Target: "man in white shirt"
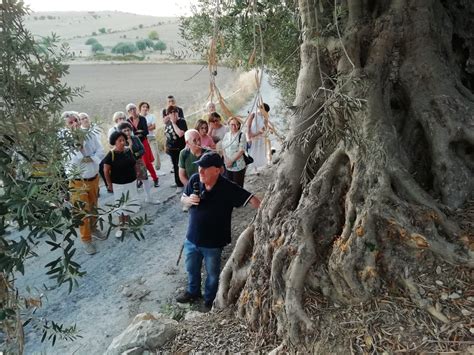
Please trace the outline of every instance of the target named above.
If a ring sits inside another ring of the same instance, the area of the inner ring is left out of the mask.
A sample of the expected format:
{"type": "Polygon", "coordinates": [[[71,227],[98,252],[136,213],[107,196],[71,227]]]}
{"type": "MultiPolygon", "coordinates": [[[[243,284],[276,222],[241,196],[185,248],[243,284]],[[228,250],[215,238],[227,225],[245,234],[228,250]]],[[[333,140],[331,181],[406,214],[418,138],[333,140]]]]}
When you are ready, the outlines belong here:
{"type": "MultiPolygon", "coordinates": [[[[96,207],[98,202],[99,179],[98,175],[99,165],[104,155],[104,151],[97,134],[80,128],[80,117],[76,112],[68,111],[62,114],[67,129],[64,133],[70,137],[75,144],[73,149],[70,153],[65,167],[67,175],[69,179],[69,186],[71,194],[71,203],[75,206],[79,200],[83,203],[83,211],[87,213],[93,213],[96,207]]],[[[92,241],[92,235],[101,241],[107,238],[95,228],[95,218],[87,217],[83,221],[79,228],[81,240],[84,244],[86,254],[92,254],[96,253],[96,248],[92,241]]]]}
{"type": "Polygon", "coordinates": [[[145,117],[147,122],[149,132],[147,138],[149,142],[153,155],[155,159],[154,161],[155,169],[159,170],[161,167],[160,155],[159,154],[160,150],[156,138],[155,132],[156,128],[156,118],[153,114],[149,113],[150,107],[149,102],[140,102],[138,106],[139,111],[141,116],[145,117]]]}

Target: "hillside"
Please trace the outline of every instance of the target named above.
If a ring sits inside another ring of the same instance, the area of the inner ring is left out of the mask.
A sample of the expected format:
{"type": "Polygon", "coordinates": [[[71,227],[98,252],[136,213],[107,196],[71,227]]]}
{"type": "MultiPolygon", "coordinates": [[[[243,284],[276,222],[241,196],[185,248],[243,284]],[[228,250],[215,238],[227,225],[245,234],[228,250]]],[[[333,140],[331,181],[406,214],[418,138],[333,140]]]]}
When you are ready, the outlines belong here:
{"type": "MultiPolygon", "coordinates": [[[[140,15],[115,11],[107,11],[95,12],[33,12],[25,18],[25,26],[38,38],[54,33],[60,37],[62,41],[68,43],[71,51],[77,57],[86,57],[91,55],[90,46],[85,44],[86,40],[92,37],[96,38],[105,48],[105,53],[110,53],[111,48],[119,42],[134,42],[140,39],[145,39],[151,31],[156,31],[161,39],[167,46],[167,50],[163,52],[164,57],[169,55],[170,51],[183,51],[182,47],[179,43],[180,39],[179,32],[179,18],[173,17],[160,17],[140,15]]],[[[152,54],[160,56],[158,51],[152,54]]]]}

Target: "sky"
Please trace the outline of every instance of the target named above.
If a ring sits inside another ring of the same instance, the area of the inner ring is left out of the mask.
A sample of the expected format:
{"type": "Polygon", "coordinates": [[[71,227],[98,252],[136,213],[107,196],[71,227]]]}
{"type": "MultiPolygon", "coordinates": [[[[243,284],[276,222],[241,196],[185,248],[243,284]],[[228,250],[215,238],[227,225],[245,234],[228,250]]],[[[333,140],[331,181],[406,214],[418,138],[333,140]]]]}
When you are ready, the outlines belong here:
{"type": "Polygon", "coordinates": [[[196,0],[77,0],[73,1],[67,0],[24,0],[25,4],[29,5],[31,10],[36,12],[47,11],[118,11],[134,13],[138,14],[165,17],[185,16],[190,14],[191,3],[196,3],[196,0]]]}

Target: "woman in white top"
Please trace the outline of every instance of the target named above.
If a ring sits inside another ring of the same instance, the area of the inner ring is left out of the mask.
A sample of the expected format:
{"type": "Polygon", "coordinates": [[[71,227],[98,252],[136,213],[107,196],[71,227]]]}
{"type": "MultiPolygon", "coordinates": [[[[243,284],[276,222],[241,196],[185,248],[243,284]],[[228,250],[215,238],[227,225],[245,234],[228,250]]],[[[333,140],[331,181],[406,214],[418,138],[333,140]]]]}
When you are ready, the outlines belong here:
{"type": "Polygon", "coordinates": [[[241,127],[241,121],[236,117],[230,117],[229,123],[230,131],[225,134],[222,140],[222,146],[226,171],[226,177],[243,188],[246,168],[246,165],[243,156],[246,149],[247,142],[245,134],[240,131],[241,127]]]}
{"type": "Polygon", "coordinates": [[[247,138],[250,143],[250,147],[248,151],[249,155],[254,159],[252,166],[258,174],[258,168],[264,167],[267,163],[265,135],[266,131],[266,124],[264,115],[264,112],[268,113],[271,108],[265,102],[258,110],[257,114],[253,113],[249,116],[247,127],[247,138]]]}
{"type": "Polygon", "coordinates": [[[209,130],[208,135],[212,137],[213,141],[217,144],[219,141],[223,139],[224,135],[228,132],[229,128],[229,127],[223,125],[221,117],[217,112],[213,112],[209,114],[208,123],[209,121],[209,130]]]}

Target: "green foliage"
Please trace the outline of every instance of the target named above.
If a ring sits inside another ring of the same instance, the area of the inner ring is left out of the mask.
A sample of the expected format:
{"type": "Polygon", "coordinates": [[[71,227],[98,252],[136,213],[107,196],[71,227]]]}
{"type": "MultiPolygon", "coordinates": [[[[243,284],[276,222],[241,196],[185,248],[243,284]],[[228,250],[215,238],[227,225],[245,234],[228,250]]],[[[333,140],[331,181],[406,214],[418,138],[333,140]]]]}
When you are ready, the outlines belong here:
{"type": "Polygon", "coordinates": [[[165,43],[162,41],[160,40],[156,42],[153,47],[154,50],[159,50],[162,55],[163,51],[167,49],[167,47],[165,43]]]}
{"type": "Polygon", "coordinates": [[[143,56],[139,56],[132,54],[120,55],[120,56],[104,54],[105,53],[97,53],[90,59],[96,61],[96,60],[103,61],[142,61],[146,58],[143,56]]]}
{"type": "Polygon", "coordinates": [[[78,334],[78,331],[76,325],[65,327],[64,325],[56,323],[53,321],[44,320],[38,328],[42,331],[42,335],[41,342],[47,340],[51,341],[52,345],[54,346],[57,339],[72,341],[78,338],[82,338],[82,336],[78,334]]]}
{"type": "Polygon", "coordinates": [[[214,36],[217,43],[217,52],[220,58],[232,66],[247,69],[263,65],[271,72],[273,81],[282,89],[287,102],[293,101],[300,62],[299,16],[296,2],[291,1],[265,0],[254,3],[237,0],[228,2],[225,7],[220,7],[216,19],[214,16],[216,12],[216,3],[208,0],[199,0],[196,12],[190,17],[180,19],[180,32],[188,47],[201,53],[205,56],[209,49],[210,39],[214,36]],[[255,49],[255,61],[249,61],[252,56],[255,49]]]}
{"type": "Polygon", "coordinates": [[[151,40],[147,38],[147,39],[144,40],[146,47],[150,49],[153,49],[154,45],[154,42],[151,40]]]}
{"type": "Polygon", "coordinates": [[[144,40],[138,40],[140,41],[136,41],[135,44],[138,50],[143,51],[148,48],[147,47],[147,46],[144,40]]]}
{"type": "Polygon", "coordinates": [[[159,40],[159,36],[157,31],[154,30],[152,31],[148,34],[148,38],[152,40],[159,40]]]}
{"type": "MultiPolygon", "coordinates": [[[[0,304],[4,305],[8,304],[17,317],[19,296],[15,290],[13,281],[15,272],[25,273],[25,260],[36,255],[33,250],[38,243],[45,242],[61,243],[57,256],[61,262],[49,273],[61,283],[72,283],[83,274],[78,264],[72,261],[75,252],[74,245],[75,230],[78,220],[71,217],[71,212],[63,205],[64,193],[68,187],[63,175],[63,162],[69,152],[64,146],[57,132],[64,125],[58,114],[63,106],[80,93],[80,89],[72,89],[61,81],[67,73],[68,67],[62,63],[62,58],[68,58],[67,48],[63,46],[58,47],[56,36],[43,38],[40,43],[35,42],[32,35],[23,27],[22,18],[26,13],[22,2],[7,1],[2,8],[2,36],[0,36],[0,46],[4,52],[0,59],[2,71],[0,78],[0,165],[0,179],[3,185],[0,194],[0,304]],[[8,301],[4,300],[5,295],[10,295],[8,301]]],[[[0,324],[5,332],[12,326],[7,313],[3,313],[4,319],[0,320],[0,324]]]]}
{"type": "Polygon", "coordinates": [[[144,27],[143,24],[139,24],[139,28],[142,29],[144,27]]]}
{"type": "Polygon", "coordinates": [[[91,49],[93,53],[102,52],[104,51],[104,48],[100,43],[96,42],[98,43],[94,43],[91,47],[91,49]]]}
{"type": "Polygon", "coordinates": [[[98,41],[96,38],[90,38],[84,43],[87,45],[92,45],[99,42],[98,41]]]}
{"type": "Polygon", "coordinates": [[[120,42],[112,48],[112,53],[121,54],[123,55],[133,53],[137,51],[137,49],[136,45],[130,42],[120,42]]]}
{"type": "Polygon", "coordinates": [[[93,36],[97,36],[97,34],[94,30],[94,33],[93,31],[91,35],[93,36]]]}
{"type": "Polygon", "coordinates": [[[104,34],[106,33],[106,29],[107,28],[103,27],[98,29],[99,33],[104,34]]]}
{"type": "Polygon", "coordinates": [[[178,305],[169,303],[161,306],[160,310],[160,314],[161,313],[174,320],[178,321],[178,322],[183,320],[186,314],[187,313],[191,311],[196,311],[198,310],[196,306],[197,305],[187,304],[182,304],[178,305]]]}
{"type": "MultiPolygon", "coordinates": [[[[24,28],[22,17],[27,14],[22,1],[10,0],[3,3],[0,19],[1,26],[0,45],[2,52],[0,59],[0,262],[0,340],[10,342],[0,347],[8,353],[18,353],[19,346],[15,347],[14,342],[23,340],[14,337],[21,333],[20,317],[34,308],[14,286],[15,273],[28,274],[26,260],[35,256],[41,244],[49,246],[48,261],[44,273],[58,285],[67,284],[70,290],[78,284],[78,279],[85,274],[81,267],[74,259],[76,253],[75,242],[78,238],[76,230],[86,215],[80,203],[73,205],[65,203],[68,181],[64,174],[65,163],[71,153],[77,149],[77,143],[91,132],[63,132],[64,123],[59,114],[70,101],[83,91],[79,88],[71,88],[63,82],[69,67],[61,62],[69,56],[67,46],[58,46],[58,38],[54,36],[42,38],[39,43],[34,40],[33,35],[24,28]]],[[[57,338],[75,339],[76,327],[68,327],[44,320],[42,329],[45,339],[55,342],[57,338]]],[[[119,208],[119,204],[104,210],[92,211],[98,218],[100,228],[104,227],[104,219],[113,228],[112,213],[119,208]]],[[[146,216],[131,220],[129,230],[138,239],[142,238],[141,227],[148,222],[146,216]]],[[[47,292],[46,285],[42,292],[47,292]]],[[[33,322],[28,319],[25,324],[33,322]]]]}

